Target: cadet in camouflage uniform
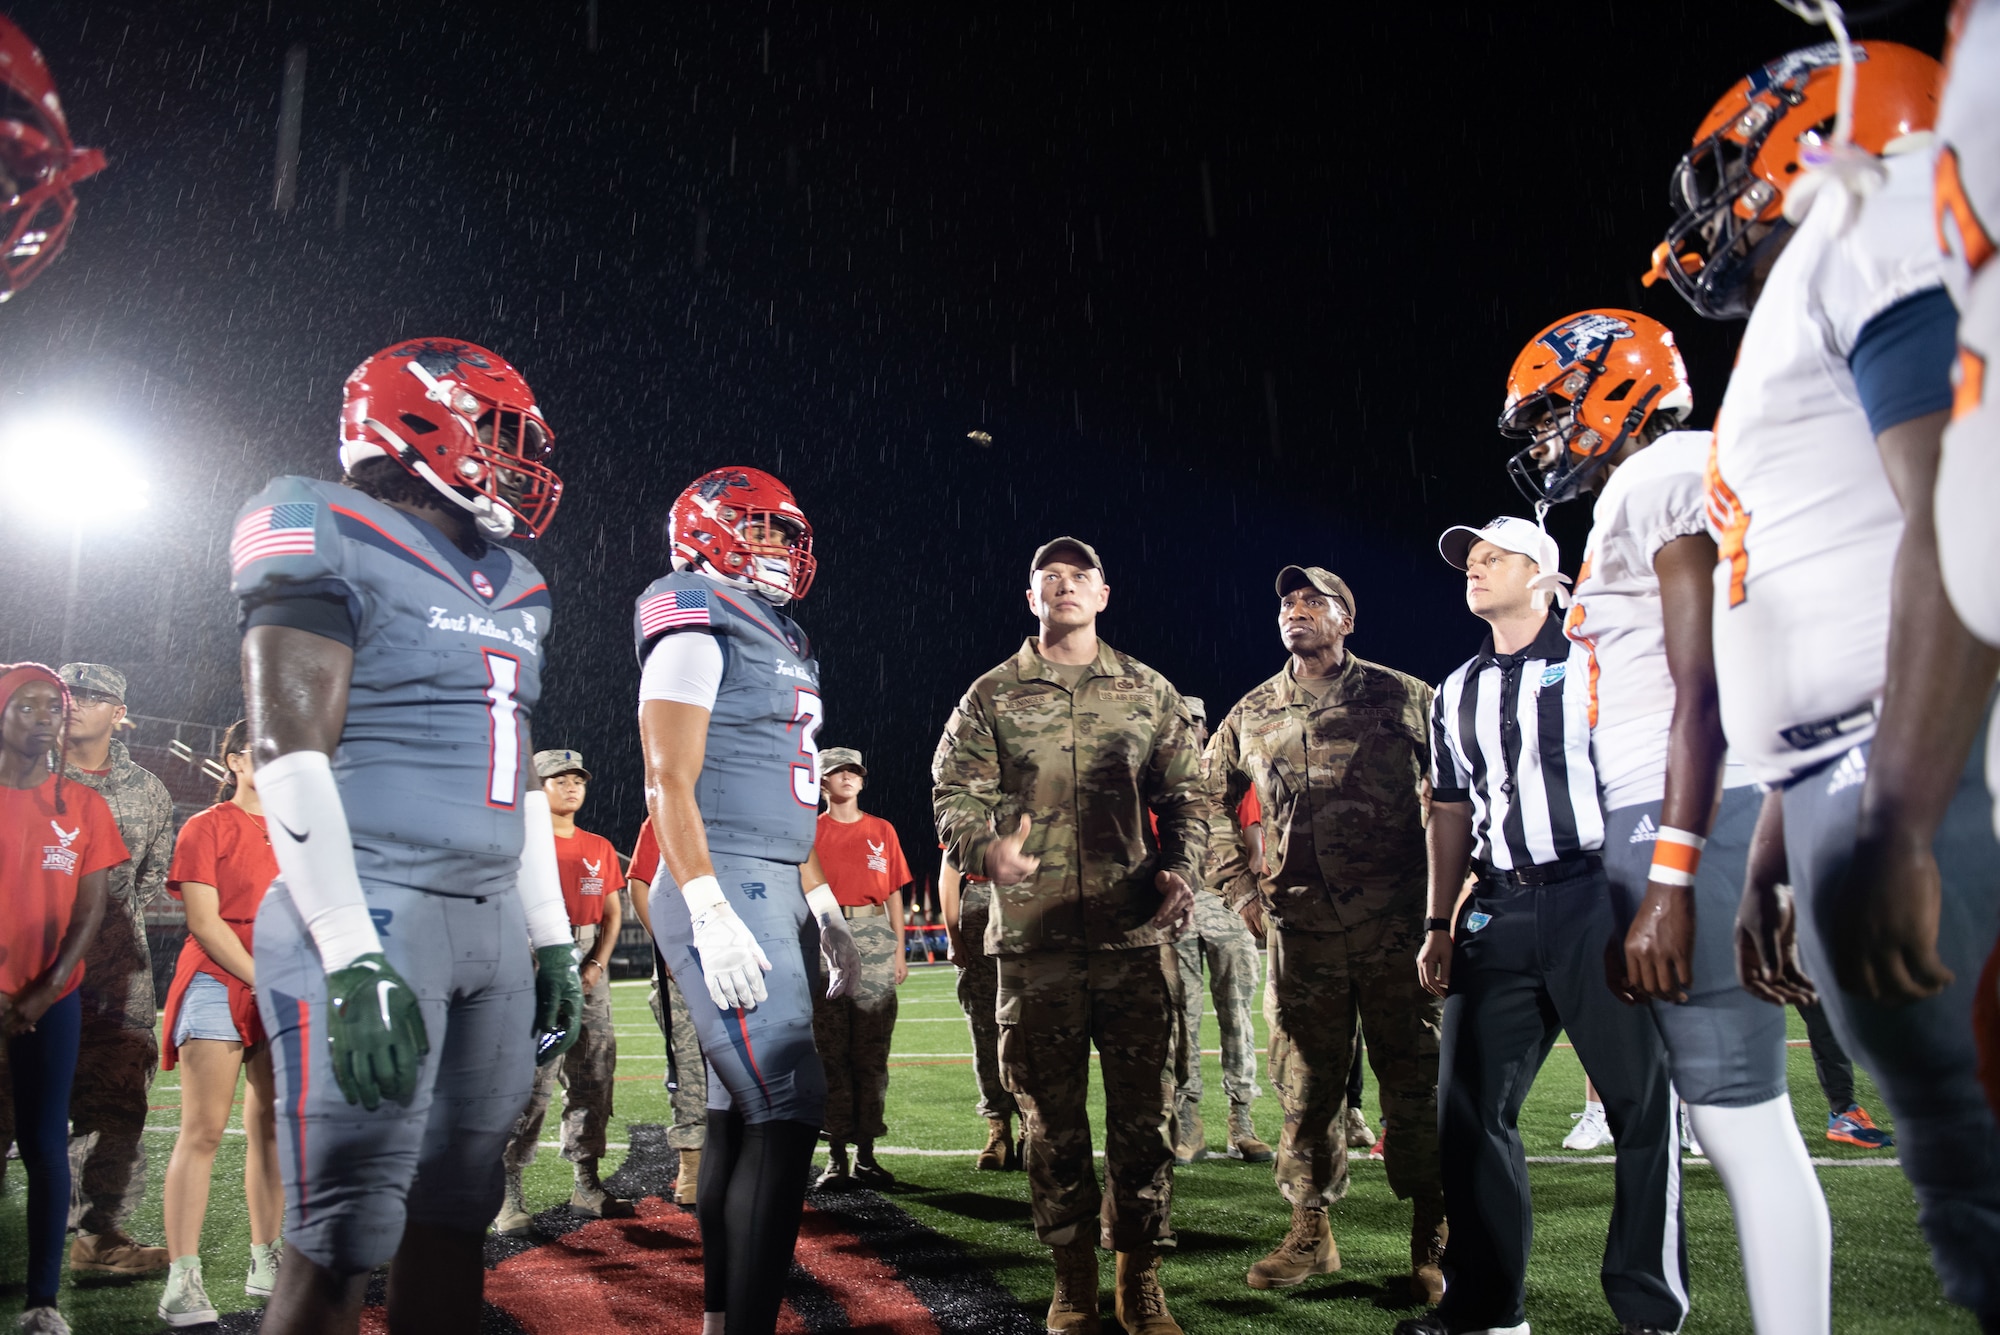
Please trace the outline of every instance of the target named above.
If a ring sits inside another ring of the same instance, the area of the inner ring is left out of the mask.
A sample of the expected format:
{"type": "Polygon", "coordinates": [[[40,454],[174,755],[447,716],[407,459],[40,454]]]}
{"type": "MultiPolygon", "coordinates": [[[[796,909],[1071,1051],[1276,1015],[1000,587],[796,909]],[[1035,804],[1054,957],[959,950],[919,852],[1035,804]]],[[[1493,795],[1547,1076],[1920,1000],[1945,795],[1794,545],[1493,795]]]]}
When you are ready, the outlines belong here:
{"type": "Polygon", "coordinates": [[[79,1058],[71,1100],[72,1225],[78,1232],[69,1258],[72,1270],[136,1275],[168,1268],[167,1248],[136,1245],[123,1233],[123,1224],[144,1197],[147,1174],[144,1129],[153,1077],[159,1062],[156,1010],[150,952],[145,933],[144,908],[164,890],[175,833],[172,798],[160,778],[134,763],[124,742],[114,736],[126,716],[124,675],[106,664],[70,663],[59,669],[78,706],[70,722],[67,777],[99,791],[110,806],[133,859],[110,871],[110,905],[85,957],[79,1058]]]}
{"type": "Polygon", "coordinates": [[[619,858],[608,839],[577,827],[574,817],[585,799],[591,777],[579,751],[549,748],[533,755],[535,774],[549,802],[556,841],[558,877],[579,953],[583,998],[577,1038],[560,1060],[537,1065],[530,1099],[514,1124],[502,1156],[505,1173],[504,1201],[492,1227],[499,1236],[520,1237],[530,1234],[533,1218],[525,1197],[524,1171],[536,1158],[546,1113],[558,1081],[565,1091],[560,1130],[560,1155],[573,1164],[571,1211],[592,1218],[629,1218],[635,1214],[631,1202],[610,1193],[599,1178],[599,1162],[607,1150],[607,1128],[613,1115],[617,1048],[607,970],[622,924],[620,893],[624,885],[619,858]]]}
{"type": "MultiPolygon", "coordinates": [[[[656,943],[653,949],[655,965],[647,1002],[667,1048],[667,1068],[662,1082],[669,1094],[673,1121],[666,1134],[666,1145],[679,1153],[674,1190],[675,1203],[689,1208],[697,1205],[699,1173],[707,1126],[707,1071],[683,989],[668,968],[656,943]]],[[[679,893],[670,873],[662,866],[657,842],[649,819],[642,824],[626,875],[635,915],[652,936],[650,905],[652,886],[661,883],[668,892],[679,893]]]]}
{"type": "Polygon", "coordinates": [[[1010,1124],[1019,1114],[1018,1104],[1002,1078],[998,1058],[999,1028],[995,1017],[998,989],[997,960],[986,952],[985,939],[992,901],[992,887],[984,876],[964,876],[946,855],[940,859],[939,900],[949,945],[949,957],[956,970],[956,997],[967,1018],[974,1051],[975,1078],[979,1096],[975,1110],[988,1121],[989,1139],[975,1159],[976,1170],[1001,1171],[1021,1168],[1022,1148],[1010,1124]]]}
{"type": "MultiPolygon", "coordinates": [[[[1175,1093],[1174,1136],[1176,1165],[1184,1165],[1208,1157],[1200,1106],[1203,1084],[1199,1038],[1204,1007],[1203,966],[1206,962],[1218,1020],[1224,1087],[1230,1101],[1228,1157],[1254,1162],[1268,1162],[1274,1157],[1269,1146],[1256,1137],[1250,1109],[1259,1092],[1256,1080],[1256,1044],[1251,1008],[1261,982],[1257,943],[1242,918],[1230,909],[1221,887],[1205,876],[1202,893],[1197,893],[1190,927],[1176,945],[1184,1007],[1184,1029],[1189,1050],[1175,1093]]],[[[1218,826],[1228,818],[1211,803],[1209,867],[1225,844],[1218,826]]],[[[1205,738],[1205,706],[1197,697],[1185,699],[1195,722],[1198,743],[1205,738]]]]}
{"type": "Polygon", "coordinates": [[[1204,759],[1210,793],[1231,821],[1214,875],[1238,906],[1269,917],[1267,1012],[1273,1019],[1272,1067],[1286,1115],[1276,1168],[1281,1193],[1294,1209],[1287,1237],[1245,1276],[1253,1288],[1287,1287],[1341,1266],[1326,1212],[1348,1188],[1344,1103],[1360,1020],[1365,1023],[1384,1112],[1388,1179],[1398,1198],[1413,1198],[1412,1290],[1422,1300],[1435,1303],[1444,1291],[1440,1262],[1446,1232],[1436,1135],[1436,1096],[1442,1004],[1423,991],[1409,961],[1422,943],[1427,873],[1422,787],[1429,762],[1430,687],[1414,678],[1360,659],[1344,647],[1355,621],[1354,598],[1344,582],[1325,569],[1287,566],[1277,578],[1280,635],[1292,657],[1282,670],[1243,698],[1218,728],[1204,759]],[[1264,816],[1266,872],[1259,887],[1233,826],[1238,804],[1254,784],[1264,816]]]}
{"type": "Polygon", "coordinates": [[[1055,1249],[1056,1280],[1047,1329],[1088,1335],[1099,1327],[1096,1232],[1117,1255],[1116,1312],[1132,1335],[1180,1335],[1157,1281],[1161,1247],[1172,1246],[1169,1064],[1178,1018],[1178,969],[1172,948],[1190,912],[1208,835],[1192,720],[1178,692],[1162,675],[1096,639],[1096,617],[1109,600],[1100,560],[1088,544],[1061,537],[1042,546],[1031,565],[1028,601],[1041,626],[1016,654],[972,683],[947,724],[932,765],[938,835],[956,866],[983,870],[995,884],[986,947],[998,957],[999,1060],[1024,1115],[1033,1216],[1039,1238],[1055,1249]],[[1086,1109],[1090,1045],[1096,1043],[1106,1103],[1105,1175],[1109,1190],[1100,1192],[1086,1109]],[[1158,818],[1158,836],[1148,831],[1147,810],[1158,818]]]}
{"type": "Polygon", "coordinates": [[[851,1180],[877,1189],[894,1184],[894,1177],[874,1160],[874,1139],[885,1134],[884,1107],[889,1078],[888,1063],[898,1008],[896,988],[908,977],[904,955],[902,890],[912,879],[894,828],[884,819],[862,813],[857,802],[868,773],[858,750],[839,746],[820,751],[821,787],[828,807],[818,818],[814,848],[861,954],[861,972],[850,994],[839,998],[814,997],[814,1039],[826,1071],[828,1090],[823,1130],[829,1143],[828,1164],[816,1185],[836,1189],[851,1180]],[[856,1147],[850,1171],[847,1145],[856,1147]]]}

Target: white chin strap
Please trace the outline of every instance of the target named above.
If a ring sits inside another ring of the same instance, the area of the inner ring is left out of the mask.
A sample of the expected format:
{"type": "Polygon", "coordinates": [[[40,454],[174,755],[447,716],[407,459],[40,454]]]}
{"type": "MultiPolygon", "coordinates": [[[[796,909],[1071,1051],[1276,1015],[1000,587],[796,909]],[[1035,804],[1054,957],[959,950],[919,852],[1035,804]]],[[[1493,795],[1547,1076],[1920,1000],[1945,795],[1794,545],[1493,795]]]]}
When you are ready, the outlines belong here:
{"type": "Polygon", "coordinates": [[[1839,53],[1836,118],[1830,142],[1823,146],[1807,146],[1801,153],[1808,170],[1786,188],[1783,215],[1795,226],[1805,219],[1819,193],[1830,183],[1838,183],[1846,193],[1845,211],[1838,231],[1844,234],[1858,218],[1861,204],[1887,180],[1887,173],[1878,157],[1852,143],[1856,74],[1856,60],[1841,6],[1833,0],[1777,0],[1780,5],[1806,21],[1829,29],[1839,53]]]}
{"type": "MultiPolygon", "coordinates": [[[[420,454],[385,423],[371,417],[364,419],[364,424],[394,446],[400,463],[427,482],[438,494],[473,517],[481,535],[491,539],[505,539],[513,533],[515,520],[512,513],[486,496],[470,496],[450,485],[424,460],[420,454]]],[[[347,456],[349,451],[343,449],[343,466],[352,466],[347,456]]]]}

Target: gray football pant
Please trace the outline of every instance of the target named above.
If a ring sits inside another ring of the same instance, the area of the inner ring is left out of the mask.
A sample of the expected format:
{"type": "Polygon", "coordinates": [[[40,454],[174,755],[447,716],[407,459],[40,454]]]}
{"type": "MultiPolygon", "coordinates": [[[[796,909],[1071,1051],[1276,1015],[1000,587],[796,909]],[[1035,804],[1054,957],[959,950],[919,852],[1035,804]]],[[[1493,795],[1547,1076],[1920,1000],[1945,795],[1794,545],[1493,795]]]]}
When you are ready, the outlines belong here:
{"type": "Polygon", "coordinates": [[[673,976],[685,985],[688,1004],[707,1068],[708,1108],[739,1113],[748,1123],[791,1119],[818,1128],[823,1124],[827,1087],[823,1067],[814,1043],[812,998],[819,987],[819,933],[802,895],[798,866],[727,854],[713,857],[714,873],[727,900],[748,927],[773,967],[763,976],[769,997],[751,1009],[721,1010],[708,996],[685,902],[676,888],[652,897],[652,918],[661,955],[673,976]]]}
{"type": "MultiPolygon", "coordinates": [[[[1786,1093],[1786,1019],[1782,1008],[1755,998],[1742,988],[1736,974],[1734,928],[1752,834],[1763,797],[1752,785],[1726,790],[1696,876],[1692,979],[1685,1004],[1654,1000],[1649,1006],[1664,1041],[1677,1094],[1691,1104],[1742,1108],[1763,1103],[1786,1093]]],[[[1645,895],[1656,839],[1643,836],[1658,829],[1662,803],[1655,801],[1621,808],[1607,814],[1603,856],[1620,933],[1629,926],[1645,895]]]]}
{"type": "Polygon", "coordinates": [[[523,912],[514,892],[475,898],[437,894],[364,880],[363,887],[385,955],[419,999],[430,1047],[409,1106],[384,1101],[372,1112],[346,1101],[334,1078],[326,1037],[327,985],[316,948],[282,881],[274,883],[258,914],[254,947],[260,1012],[272,1045],[280,1162],[286,1197],[286,1239],[314,1262],[345,1276],[369,1270],[394,1256],[407,1222],[480,1234],[499,1210],[503,1192],[502,1155],[510,1129],[530,1096],[534,1066],[534,972],[523,912]]]}
{"type": "Polygon", "coordinates": [[[2000,928],[2000,847],[1995,843],[1992,806],[1975,746],[1933,844],[1942,890],[1937,951],[1957,980],[1934,998],[1888,1007],[1837,987],[1828,944],[1836,913],[1833,893],[1852,856],[1869,746],[1865,744],[1791,781],[1783,797],[1788,865],[1798,899],[1800,952],[1837,1036],[1871,1073],[1894,1117],[1901,1164],[1919,1200],[1919,1217],[1947,1298],[1993,1322],[2000,1317],[2000,1130],[1976,1076],[1977,1053],[1970,1023],[1974,990],[2000,928]]]}

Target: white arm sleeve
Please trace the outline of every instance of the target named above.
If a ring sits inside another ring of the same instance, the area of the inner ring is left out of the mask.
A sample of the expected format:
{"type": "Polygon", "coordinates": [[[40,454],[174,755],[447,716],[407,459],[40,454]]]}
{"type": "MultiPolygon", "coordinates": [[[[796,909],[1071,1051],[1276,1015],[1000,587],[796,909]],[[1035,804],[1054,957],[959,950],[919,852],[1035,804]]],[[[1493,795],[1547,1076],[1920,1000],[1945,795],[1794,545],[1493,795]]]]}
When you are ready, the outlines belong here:
{"type": "Polygon", "coordinates": [[[665,700],[693,705],[713,711],[725,667],[721,647],[713,635],[696,631],[685,631],[663,636],[650,652],[643,668],[639,694],[640,701],[665,700]]]}
{"type": "Polygon", "coordinates": [[[361,956],[382,950],[356,872],[350,829],[326,753],[301,749],[257,767],[257,790],[272,830],[270,842],[285,884],[319,951],[323,969],[329,973],[345,967],[361,956]]]}
{"type": "Polygon", "coordinates": [[[522,802],[525,828],[518,883],[531,944],[537,949],[549,946],[573,944],[574,936],[561,890],[551,813],[545,792],[538,787],[527,791],[522,802]]]}

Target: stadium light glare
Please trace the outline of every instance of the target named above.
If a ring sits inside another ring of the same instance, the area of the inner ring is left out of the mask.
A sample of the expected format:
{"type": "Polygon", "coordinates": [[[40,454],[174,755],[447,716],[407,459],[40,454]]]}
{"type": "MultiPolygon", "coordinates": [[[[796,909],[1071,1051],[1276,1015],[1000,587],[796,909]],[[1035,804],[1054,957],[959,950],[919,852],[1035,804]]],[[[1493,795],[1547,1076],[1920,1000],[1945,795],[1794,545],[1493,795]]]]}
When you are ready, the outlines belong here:
{"type": "Polygon", "coordinates": [[[53,526],[74,528],[84,522],[141,511],[149,505],[151,485],[122,440],[104,424],[80,417],[62,416],[19,421],[0,428],[0,488],[18,514],[53,526]]]}

